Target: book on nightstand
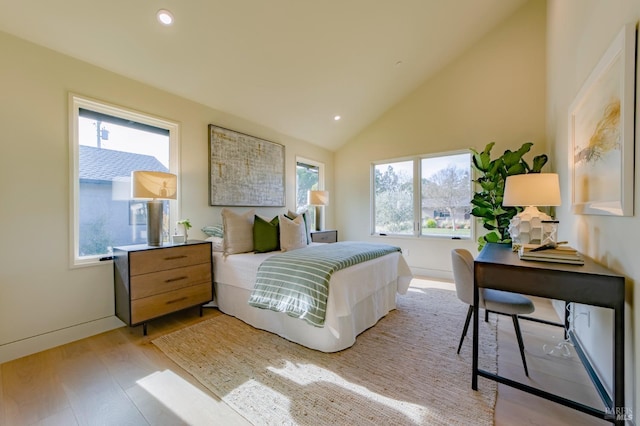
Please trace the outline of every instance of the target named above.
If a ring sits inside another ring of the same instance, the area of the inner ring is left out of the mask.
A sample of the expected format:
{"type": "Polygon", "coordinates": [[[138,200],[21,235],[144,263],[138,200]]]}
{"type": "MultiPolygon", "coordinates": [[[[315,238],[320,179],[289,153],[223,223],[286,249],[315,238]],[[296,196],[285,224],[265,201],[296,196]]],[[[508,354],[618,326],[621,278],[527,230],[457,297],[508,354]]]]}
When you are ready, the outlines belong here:
{"type": "Polygon", "coordinates": [[[558,246],[554,248],[547,248],[540,250],[538,245],[523,244],[518,251],[519,258],[522,260],[526,260],[548,262],[562,263],[582,265],[584,264],[584,259],[578,251],[573,248],[566,246],[558,246]]]}

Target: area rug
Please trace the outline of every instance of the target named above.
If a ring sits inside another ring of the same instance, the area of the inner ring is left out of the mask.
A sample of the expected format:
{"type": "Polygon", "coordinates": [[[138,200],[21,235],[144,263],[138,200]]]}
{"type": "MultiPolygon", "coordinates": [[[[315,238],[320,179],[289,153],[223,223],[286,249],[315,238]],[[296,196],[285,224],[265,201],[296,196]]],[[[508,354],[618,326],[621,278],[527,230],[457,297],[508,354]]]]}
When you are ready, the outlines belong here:
{"type": "MultiPolygon", "coordinates": [[[[221,315],[156,339],[152,342],[171,359],[187,371],[226,403],[255,425],[432,425],[492,425],[496,395],[496,383],[483,380],[479,391],[471,390],[471,329],[459,356],[456,351],[467,308],[452,291],[434,288],[411,288],[406,295],[398,297],[397,308],[357,338],[355,345],[341,352],[329,354],[311,350],[267,332],[258,330],[233,317],[221,315]]],[[[489,323],[481,322],[480,368],[496,372],[496,326],[495,319],[489,323]]]]}

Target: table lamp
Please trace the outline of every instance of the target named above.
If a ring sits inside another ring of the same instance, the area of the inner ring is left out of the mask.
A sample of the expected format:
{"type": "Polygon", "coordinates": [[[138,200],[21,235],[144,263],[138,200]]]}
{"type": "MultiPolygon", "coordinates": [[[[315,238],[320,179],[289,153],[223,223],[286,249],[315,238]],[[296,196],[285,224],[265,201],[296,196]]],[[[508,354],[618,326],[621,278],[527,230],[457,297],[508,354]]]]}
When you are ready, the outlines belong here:
{"type": "Polygon", "coordinates": [[[132,198],[139,198],[150,199],[147,203],[147,244],[150,246],[158,246],[162,245],[163,202],[160,200],[177,198],[177,176],[174,174],[155,171],[133,171],[131,174],[131,194],[132,198]]]}
{"type": "Polygon", "coordinates": [[[554,173],[528,173],[508,176],[505,182],[505,188],[502,206],[510,206],[525,207],[525,209],[510,220],[509,232],[514,245],[525,244],[542,244],[546,226],[554,226],[548,222],[553,220],[550,216],[538,210],[537,206],[557,206],[561,205],[559,181],[558,175],[554,173]]]}
{"type": "Polygon", "coordinates": [[[315,227],[316,231],[321,231],[324,227],[324,219],[323,212],[324,206],[328,205],[329,201],[329,192],[322,190],[311,190],[308,194],[308,204],[315,206],[315,227]]]}

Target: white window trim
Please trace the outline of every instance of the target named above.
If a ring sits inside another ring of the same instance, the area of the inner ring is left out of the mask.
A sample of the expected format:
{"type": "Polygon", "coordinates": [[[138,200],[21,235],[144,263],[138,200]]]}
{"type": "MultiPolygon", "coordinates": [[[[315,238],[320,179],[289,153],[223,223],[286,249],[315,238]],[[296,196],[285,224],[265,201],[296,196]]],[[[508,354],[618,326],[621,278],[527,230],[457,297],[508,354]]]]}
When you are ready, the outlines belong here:
{"type": "MultiPolygon", "coordinates": [[[[380,236],[375,231],[375,167],[378,165],[399,162],[413,161],[413,183],[414,211],[413,234],[409,235],[401,234],[393,234],[387,235],[394,238],[429,239],[454,239],[450,236],[428,235],[424,235],[420,233],[421,213],[420,203],[414,201],[421,200],[421,189],[420,185],[415,185],[416,182],[421,182],[422,164],[422,159],[435,158],[463,154],[467,154],[471,155],[471,151],[467,149],[449,151],[388,159],[374,161],[370,163],[370,236],[380,236]]],[[[471,241],[476,239],[476,218],[472,216],[470,223],[470,237],[459,237],[460,240],[467,240],[471,241]]],[[[470,162],[469,166],[471,185],[470,196],[469,201],[471,201],[474,191],[474,185],[473,181],[477,176],[470,162]]]]}
{"type": "Polygon", "coordinates": [[[71,171],[70,175],[70,187],[69,242],[69,256],[71,268],[93,266],[105,263],[100,261],[101,255],[80,258],[77,254],[79,250],[79,223],[78,219],[79,173],[79,146],[78,121],[80,108],[130,120],[168,130],[169,134],[169,172],[176,174],[178,178],[178,199],[169,201],[170,218],[180,218],[180,202],[181,182],[179,170],[179,154],[180,128],[178,123],[137,111],[69,92],[69,150],[71,171]]]}

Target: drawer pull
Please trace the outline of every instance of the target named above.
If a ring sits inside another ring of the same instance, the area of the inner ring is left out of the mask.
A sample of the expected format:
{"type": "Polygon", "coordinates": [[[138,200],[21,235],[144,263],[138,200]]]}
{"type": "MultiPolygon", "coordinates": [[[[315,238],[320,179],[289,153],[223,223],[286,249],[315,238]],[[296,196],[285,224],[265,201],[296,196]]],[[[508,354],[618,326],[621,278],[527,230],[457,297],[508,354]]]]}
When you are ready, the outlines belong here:
{"type": "Polygon", "coordinates": [[[177,299],[171,300],[166,302],[166,304],[170,304],[186,300],[189,298],[185,296],[177,299]]]}
{"type": "Polygon", "coordinates": [[[185,255],[178,255],[180,256],[175,256],[165,257],[164,260],[173,260],[185,258],[188,257],[185,255]]]}
{"type": "Polygon", "coordinates": [[[165,283],[169,283],[186,279],[189,278],[186,276],[179,276],[181,277],[172,278],[165,280],[165,283]]]}

